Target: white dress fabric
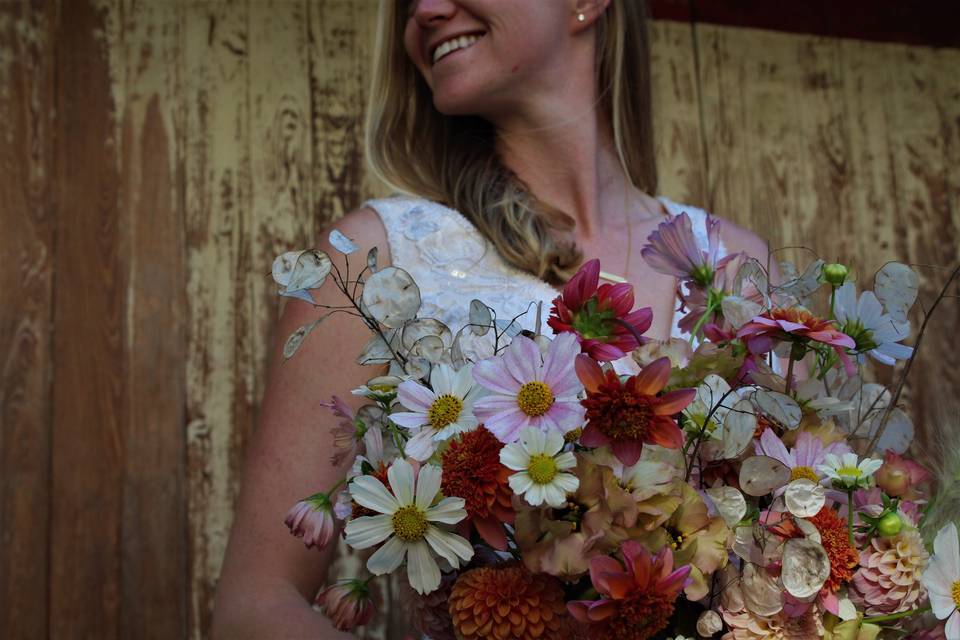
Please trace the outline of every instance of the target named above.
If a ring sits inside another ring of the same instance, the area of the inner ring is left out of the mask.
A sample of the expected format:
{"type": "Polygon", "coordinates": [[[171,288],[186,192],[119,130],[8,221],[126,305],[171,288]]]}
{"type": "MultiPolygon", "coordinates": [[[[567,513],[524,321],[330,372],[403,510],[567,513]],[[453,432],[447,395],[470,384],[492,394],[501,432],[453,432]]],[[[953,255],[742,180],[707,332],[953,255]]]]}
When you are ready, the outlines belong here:
{"type": "MultiPolygon", "coordinates": [[[[418,317],[434,317],[445,323],[454,333],[467,323],[470,300],[477,298],[495,310],[499,319],[511,319],[524,313],[516,322],[522,329],[535,330],[537,302],[542,302],[541,331],[546,329],[546,321],[554,298],[560,295],[560,290],[532,275],[508,264],[500,256],[493,245],[459,212],[436,202],[412,196],[395,196],[370,200],[364,203],[378,213],[386,229],[392,264],[409,272],[420,289],[422,305],[418,317]]],[[[707,250],[706,212],[699,208],[678,204],[663,196],[656,197],[673,217],[685,211],[691,219],[694,234],[702,249],[707,250]]],[[[638,368],[629,355],[613,363],[619,373],[636,373],[638,368]]],[[[682,314],[675,310],[671,336],[685,338],[678,326],[682,314]]],[[[726,250],[721,241],[719,255],[726,255],[726,250]]],[[[635,292],[636,298],[643,299],[642,292],[635,292]]]]}

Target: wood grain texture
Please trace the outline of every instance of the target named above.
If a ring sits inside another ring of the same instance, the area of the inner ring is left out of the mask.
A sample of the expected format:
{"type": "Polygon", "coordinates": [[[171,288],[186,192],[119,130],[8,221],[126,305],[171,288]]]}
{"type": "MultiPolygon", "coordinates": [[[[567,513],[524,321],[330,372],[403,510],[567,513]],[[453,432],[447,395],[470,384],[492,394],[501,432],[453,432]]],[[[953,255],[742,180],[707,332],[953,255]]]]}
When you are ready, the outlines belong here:
{"type": "Polygon", "coordinates": [[[125,250],[124,261],[128,280],[125,343],[128,377],[128,414],[126,419],[121,542],[121,638],[184,637],[186,632],[187,574],[184,425],[186,385],[186,318],[184,229],[182,211],[183,177],[176,152],[183,133],[177,99],[180,93],[179,43],[180,23],[176,4],[136,0],[118,4],[114,15],[122,17],[121,31],[110,36],[120,135],[120,221],[125,250]]]}
{"type": "Polygon", "coordinates": [[[245,288],[245,276],[238,268],[245,263],[246,235],[250,232],[251,186],[249,144],[249,27],[247,2],[189,4],[182,8],[185,133],[183,156],[185,179],[185,229],[187,264],[188,325],[186,366],[187,388],[187,500],[190,585],[188,623],[191,637],[202,637],[209,628],[213,594],[226,542],[238,487],[238,472],[246,432],[250,427],[249,403],[243,390],[243,372],[237,352],[237,337],[245,334],[244,324],[249,312],[237,306],[245,288]]]}
{"type": "MultiPolygon", "coordinates": [[[[323,229],[381,189],[364,166],[362,130],[377,4],[374,0],[219,0],[207,2],[155,2],[147,0],[22,0],[0,3],[0,228],[16,230],[0,236],[0,535],[0,637],[208,637],[213,596],[238,489],[240,464],[248,436],[256,428],[272,329],[280,307],[269,273],[273,256],[287,249],[312,244],[323,229]]],[[[679,202],[700,206],[762,234],[777,248],[803,243],[809,250],[785,251],[786,257],[846,258],[866,283],[887,259],[917,262],[927,306],[960,253],[960,51],[656,20],[651,26],[656,148],[661,193],[679,202]]],[[[921,352],[921,364],[906,397],[920,428],[936,423],[943,398],[960,386],[960,374],[942,354],[954,353],[960,309],[953,298],[942,305],[921,352]]],[[[405,610],[391,605],[366,632],[366,638],[399,638],[406,630],[405,610]]],[[[342,553],[338,567],[343,575],[355,575],[360,559],[342,553]]],[[[386,599],[397,602],[396,582],[386,599]]]]}
{"type": "Polygon", "coordinates": [[[46,193],[55,160],[52,103],[55,90],[53,60],[55,7],[52,2],[22,2],[0,3],[0,204],[0,348],[0,581],[0,637],[12,639],[44,638],[47,634],[49,542],[51,375],[55,231],[55,204],[46,193]]]}
{"type": "Polygon", "coordinates": [[[55,194],[59,220],[68,221],[58,230],[55,256],[54,379],[51,455],[52,474],[50,536],[49,634],[53,637],[115,638],[119,636],[120,600],[120,540],[125,448],[125,421],[129,410],[125,315],[128,282],[123,263],[118,196],[120,181],[116,157],[115,118],[108,55],[99,38],[105,31],[105,14],[84,0],[62,3],[56,32],[58,81],[55,194]]]}

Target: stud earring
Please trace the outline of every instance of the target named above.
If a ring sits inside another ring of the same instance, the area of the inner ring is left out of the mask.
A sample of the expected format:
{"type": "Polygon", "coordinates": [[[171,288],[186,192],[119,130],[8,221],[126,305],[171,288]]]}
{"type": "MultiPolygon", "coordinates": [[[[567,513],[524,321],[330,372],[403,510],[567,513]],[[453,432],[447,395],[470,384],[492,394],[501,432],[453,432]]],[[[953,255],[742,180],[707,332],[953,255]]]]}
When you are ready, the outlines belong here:
{"type": "Polygon", "coordinates": [[[577,16],[577,20],[581,22],[584,22],[586,19],[586,17],[584,13],[578,13],[577,16]]]}

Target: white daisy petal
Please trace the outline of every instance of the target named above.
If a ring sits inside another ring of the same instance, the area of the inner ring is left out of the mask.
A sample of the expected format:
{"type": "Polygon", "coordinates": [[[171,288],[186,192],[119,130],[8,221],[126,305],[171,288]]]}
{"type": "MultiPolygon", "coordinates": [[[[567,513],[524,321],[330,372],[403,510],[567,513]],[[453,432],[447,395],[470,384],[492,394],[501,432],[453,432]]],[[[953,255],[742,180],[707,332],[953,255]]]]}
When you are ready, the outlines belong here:
{"type": "Polygon", "coordinates": [[[378,544],[392,535],[394,531],[391,523],[392,515],[383,515],[360,517],[348,521],[345,527],[346,536],[345,541],[348,545],[356,549],[365,549],[378,544]]]}
{"type": "Polygon", "coordinates": [[[458,535],[444,531],[431,525],[427,530],[425,537],[432,549],[439,555],[447,560],[456,569],[462,562],[467,562],[473,557],[474,549],[467,540],[458,535]]]}
{"type": "Polygon", "coordinates": [[[409,545],[407,556],[407,571],[410,584],[417,592],[423,595],[433,592],[440,585],[441,574],[437,563],[431,554],[427,542],[422,540],[409,545]]]}
{"type": "Polygon", "coordinates": [[[472,364],[466,364],[454,374],[452,385],[451,394],[465,400],[475,386],[473,381],[472,368],[472,364]]]}
{"type": "Polygon", "coordinates": [[[378,512],[392,515],[400,506],[395,498],[378,479],[371,476],[360,476],[353,479],[349,486],[350,496],[360,505],[378,512]]]}
{"type": "Polygon", "coordinates": [[[531,455],[538,455],[543,453],[545,444],[545,434],[537,428],[526,428],[521,431],[520,441],[525,450],[531,455]]]}
{"type": "Polygon", "coordinates": [[[508,483],[516,495],[524,495],[534,484],[532,480],[525,470],[523,472],[511,475],[508,479],[508,483]]]}
{"type": "Polygon", "coordinates": [[[414,476],[412,466],[405,460],[399,457],[390,467],[387,473],[391,488],[400,506],[405,506],[413,503],[414,489],[414,476]]]}
{"type": "Polygon", "coordinates": [[[466,518],[465,501],[463,498],[451,496],[444,498],[437,504],[425,510],[425,516],[428,522],[438,522],[446,524],[455,524],[466,518]]]}
{"type": "Polygon", "coordinates": [[[455,375],[451,367],[442,363],[432,368],[430,375],[430,385],[434,392],[438,396],[448,394],[452,394],[453,386],[453,376],[455,375]]]}
{"type": "Polygon", "coordinates": [[[516,471],[525,470],[528,466],[530,462],[530,456],[528,452],[520,446],[516,444],[509,444],[502,448],[499,455],[500,461],[504,466],[516,471]]]}
{"type": "Polygon", "coordinates": [[[576,491],[579,487],[579,478],[572,474],[564,473],[559,473],[554,479],[553,484],[561,489],[568,494],[576,491]]]}
{"type": "Polygon", "coordinates": [[[367,567],[369,571],[375,575],[383,575],[391,572],[397,569],[403,561],[408,545],[398,538],[394,537],[376,551],[367,561],[367,567]]]}
{"type": "Polygon", "coordinates": [[[947,640],[960,640],[960,612],[956,611],[955,610],[946,623],[944,631],[947,640]]]}
{"type": "Polygon", "coordinates": [[[551,430],[544,434],[544,447],[542,451],[543,454],[551,456],[555,456],[564,446],[564,437],[559,432],[551,430]]]}
{"type": "Polygon", "coordinates": [[[945,574],[955,580],[960,580],[960,542],[958,542],[958,533],[956,525],[952,522],[940,530],[934,540],[934,553],[936,557],[937,563],[943,567],[945,574]]]}
{"type": "Polygon", "coordinates": [[[566,503],[566,493],[552,483],[548,485],[543,485],[543,490],[544,502],[548,505],[556,508],[564,506],[566,503]]]}
{"type": "Polygon", "coordinates": [[[427,460],[431,457],[436,449],[436,443],[433,437],[436,432],[432,427],[423,427],[416,432],[404,445],[404,454],[420,462],[427,460]]]}
{"type": "Polygon", "coordinates": [[[532,506],[538,506],[544,502],[544,486],[533,482],[531,486],[523,495],[524,499],[532,506]]]}
{"type": "Polygon", "coordinates": [[[573,468],[576,466],[576,458],[572,452],[564,452],[555,457],[555,461],[558,470],[565,470],[573,468]]]}
{"type": "Polygon", "coordinates": [[[397,390],[397,397],[400,403],[409,410],[427,412],[436,398],[435,394],[430,390],[420,384],[410,380],[406,380],[398,385],[397,390]]]}
{"type": "Polygon", "coordinates": [[[422,510],[427,510],[440,490],[442,478],[442,472],[441,468],[435,465],[430,464],[422,466],[417,479],[416,494],[416,506],[422,510]]]}

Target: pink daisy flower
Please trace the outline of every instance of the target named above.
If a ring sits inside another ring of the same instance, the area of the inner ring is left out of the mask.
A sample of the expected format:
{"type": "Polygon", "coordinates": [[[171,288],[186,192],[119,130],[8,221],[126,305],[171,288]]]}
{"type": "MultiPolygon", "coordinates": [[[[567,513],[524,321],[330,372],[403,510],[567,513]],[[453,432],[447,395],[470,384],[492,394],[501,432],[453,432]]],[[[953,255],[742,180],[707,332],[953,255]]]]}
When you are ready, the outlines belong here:
{"type": "Polygon", "coordinates": [[[807,432],[798,433],[796,445],[789,450],[779,437],[770,429],[765,429],[755,444],[755,455],[767,456],[776,459],[791,469],[791,480],[805,478],[820,483],[821,477],[817,470],[820,465],[824,464],[826,456],[830,454],[838,456],[852,451],[845,442],[836,442],[826,446],[819,438],[807,432]]]}
{"type": "Polygon", "coordinates": [[[480,361],[473,367],[473,375],[477,383],[492,393],[477,400],[474,406],[474,415],[502,442],[508,444],[516,441],[524,427],[533,427],[545,432],[556,431],[564,434],[581,426],[585,412],[577,396],[583,388],[575,372],[574,358],[580,351],[576,336],[571,333],[560,333],[550,344],[542,361],[539,347],[534,341],[521,335],[516,336],[502,355],[480,361]]]}
{"type": "Polygon", "coordinates": [[[715,271],[732,256],[719,258],[721,222],[707,215],[706,224],[708,249],[703,251],[694,234],[690,217],[684,212],[668,221],[663,222],[648,237],[648,244],[643,247],[641,254],[650,266],[658,272],[676,277],[684,281],[691,281],[703,288],[711,287],[715,271]]]}

